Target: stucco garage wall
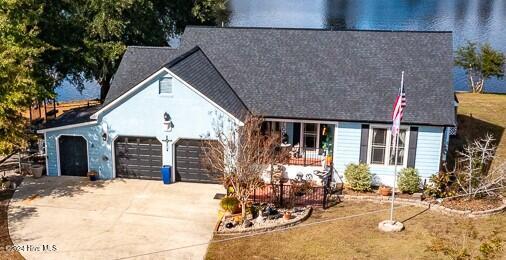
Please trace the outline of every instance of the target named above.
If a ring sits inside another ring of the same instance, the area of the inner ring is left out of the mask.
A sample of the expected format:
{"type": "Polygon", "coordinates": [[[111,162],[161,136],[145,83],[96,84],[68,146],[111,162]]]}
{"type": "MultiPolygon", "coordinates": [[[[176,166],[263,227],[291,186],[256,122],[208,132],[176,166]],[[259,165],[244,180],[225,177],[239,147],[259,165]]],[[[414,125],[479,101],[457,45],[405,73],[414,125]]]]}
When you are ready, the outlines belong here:
{"type": "Polygon", "coordinates": [[[88,126],[85,126],[67,129],[52,131],[46,133],[46,143],[48,175],[51,176],[59,176],[58,167],[58,147],[57,143],[60,136],[81,136],[85,138],[87,142],[88,154],[88,166],[89,170],[94,170],[98,172],[101,178],[111,178],[112,174],[111,168],[112,164],[110,150],[111,152],[110,144],[101,140],[101,129],[96,125],[92,125],[88,126]]]}
{"type": "Polygon", "coordinates": [[[109,138],[108,143],[112,148],[112,143],[117,136],[136,136],[155,137],[162,143],[163,157],[163,165],[174,165],[173,158],[174,153],[173,151],[175,142],[179,139],[186,138],[200,138],[208,136],[214,137],[213,124],[220,117],[224,117],[220,120],[226,124],[233,119],[225,114],[210,102],[196,92],[174,77],[172,83],[173,94],[169,95],[165,94],[159,94],[159,80],[169,74],[162,72],[157,77],[146,83],[144,88],[141,89],[136,93],[131,94],[128,98],[99,118],[100,126],[108,129],[109,138]],[[171,131],[166,131],[164,127],[164,113],[168,113],[172,119],[173,127],[171,131]],[[169,143],[165,142],[166,139],[171,140],[169,143]]]}
{"type": "Polygon", "coordinates": [[[213,124],[217,121],[230,124],[234,119],[221,111],[219,108],[173,77],[173,95],[160,95],[158,87],[160,79],[169,74],[161,71],[158,76],[148,82],[136,92],[98,118],[96,125],[72,128],[46,132],[47,145],[48,173],[52,177],[58,175],[58,162],[56,151],[56,138],[61,135],[77,135],[85,137],[88,141],[89,163],[90,170],[95,170],[100,173],[100,178],[109,179],[115,177],[114,164],[114,141],[117,136],[133,136],[156,137],[162,144],[163,165],[174,165],[173,158],[174,143],[179,139],[186,138],[193,138],[214,137],[213,124]],[[171,131],[165,131],[163,115],[168,112],[174,125],[171,131]],[[108,135],[107,141],[102,141],[102,134],[105,129],[108,135]],[[165,143],[166,138],[172,141],[165,143]]]}

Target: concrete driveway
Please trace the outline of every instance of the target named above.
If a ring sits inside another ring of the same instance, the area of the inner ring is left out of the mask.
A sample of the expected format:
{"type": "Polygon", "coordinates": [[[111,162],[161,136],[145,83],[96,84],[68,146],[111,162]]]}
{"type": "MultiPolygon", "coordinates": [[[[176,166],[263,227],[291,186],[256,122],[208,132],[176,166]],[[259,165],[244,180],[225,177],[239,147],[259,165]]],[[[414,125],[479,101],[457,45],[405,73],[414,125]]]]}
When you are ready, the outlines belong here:
{"type": "Polygon", "coordinates": [[[150,181],[125,179],[91,182],[83,177],[46,177],[39,179],[26,178],[14,194],[9,207],[8,218],[10,236],[17,249],[26,259],[203,259],[207,248],[206,243],[211,239],[214,226],[216,222],[219,201],[212,199],[216,193],[223,193],[224,189],[219,185],[209,184],[177,183],[164,186],[161,181],[150,181]]]}

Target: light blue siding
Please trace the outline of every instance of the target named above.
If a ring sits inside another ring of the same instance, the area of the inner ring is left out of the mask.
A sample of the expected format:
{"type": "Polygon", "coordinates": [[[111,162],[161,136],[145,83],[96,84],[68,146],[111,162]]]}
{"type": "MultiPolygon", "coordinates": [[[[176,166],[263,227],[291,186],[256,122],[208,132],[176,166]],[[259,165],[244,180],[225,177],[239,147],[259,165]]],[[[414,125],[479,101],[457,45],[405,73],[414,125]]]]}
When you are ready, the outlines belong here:
{"type": "Polygon", "coordinates": [[[442,146],[443,134],[443,127],[438,127],[421,126],[419,129],[418,140],[416,152],[416,156],[415,165],[421,175],[425,178],[427,178],[439,171],[441,151],[442,146]]]}
{"type": "Polygon", "coordinates": [[[342,175],[347,165],[351,163],[359,163],[360,150],[361,128],[361,123],[339,122],[336,126],[335,136],[334,141],[334,151],[333,155],[334,165],[339,174],[342,175]]]}
{"type": "MultiPolygon", "coordinates": [[[[442,143],[443,127],[439,127],[419,126],[418,140],[416,152],[415,167],[423,178],[427,178],[439,170],[442,143]]],[[[353,163],[359,163],[360,153],[361,127],[361,123],[338,122],[335,136],[334,159],[334,165],[339,174],[343,175],[346,165],[353,163]]],[[[374,181],[378,184],[382,183],[391,186],[393,183],[393,178],[394,166],[374,165],[369,165],[371,172],[376,176],[374,181]]],[[[403,167],[398,167],[399,172],[403,167]]]]}
{"type": "Polygon", "coordinates": [[[204,136],[214,136],[213,129],[213,121],[222,116],[225,125],[233,119],[208,100],[189,88],[182,82],[173,77],[173,95],[159,95],[158,80],[167,74],[162,71],[157,77],[147,83],[135,93],[131,95],[125,100],[98,118],[97,125],[60,130],[47,132],[48,167],[50,175],[57,175],[56,136],[63,134],[83,135],[88,141],[90,168],[100,172],[100,178],[114,178],[114,170],[113,141],[118,136],[135,136],[156,137],[163,145],[162,153],[164,165],[173,165],[173,151],[175,142],[182,138],[200,138],[204,136]],[[174,126],[171,131],[165,131],[163,114],[167,112],[170,116],[174,126]],[[107,129],[109,137],[105,143],[101,138],[103,129],[107,129]],[[168,143],[161,141],[166,139],[172,140],[168,143]]]}

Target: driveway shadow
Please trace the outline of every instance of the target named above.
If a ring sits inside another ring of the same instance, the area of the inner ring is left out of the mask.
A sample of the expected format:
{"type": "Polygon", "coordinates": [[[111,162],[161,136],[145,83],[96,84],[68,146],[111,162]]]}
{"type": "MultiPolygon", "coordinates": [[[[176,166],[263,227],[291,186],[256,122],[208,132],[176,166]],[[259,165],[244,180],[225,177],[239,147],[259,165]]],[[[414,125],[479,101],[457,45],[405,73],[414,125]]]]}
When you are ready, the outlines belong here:
{"type": "Polygon", "coordinates": [[[31,217],[36,217],[38,213],[37,208],[33,203],[36,203],[45,197],[50,198],[55,198],[64,197],[69,198],[92,192],[97,189],[103,188],[114,182],[125,182],[121,179],[107,180],[89,181],[88,178],[67,176],[51,177],[44,176],[41,178],[35,179],[31,177],[25,177],[22,182],[18,179],[22,177],[17,178],[18,182],[21,182],[12,196],[8,205],[7,214],[10,223],[22,223],[23,219],[31,217]]]}
{"type": "Polygon", "coordinates": [[[89,179],[85,177],[64,176],[52,177],[44,176],[41,178],[36,179],[29,177],[25,178],[18,189],[14,198],[26,198],[26,196],[36,195],[38,197],[44,197],[49,196],[54,198],[61,197],[72,197],[86,193],[98,188],[103,188],[113,183],[125,182],[125,180],[118,178],[111,180],[105,180],[89,181],[89,179]]]}

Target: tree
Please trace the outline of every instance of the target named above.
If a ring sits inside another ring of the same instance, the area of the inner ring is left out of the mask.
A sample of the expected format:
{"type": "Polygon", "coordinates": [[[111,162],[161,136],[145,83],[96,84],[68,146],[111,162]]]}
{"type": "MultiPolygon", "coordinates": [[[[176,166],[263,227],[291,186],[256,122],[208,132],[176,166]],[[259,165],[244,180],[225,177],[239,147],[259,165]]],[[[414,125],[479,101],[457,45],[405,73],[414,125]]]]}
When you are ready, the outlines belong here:
{"type": "Polygon", "coordinates": [[[84,80],[96,80],[101,87],[100,99],[104,100],[109,89],[111,80],[118,67],[120,60],[128,45],[168,46],[168,39],[182,32],[186,24],[214,23],[215,17],[224,5],[224,0],[201,0],[197,1],[175,0],[168,1],[162,0],[101,0],[75,1],[55,0],[41,6],[46,16],[39,21],[42,29],[41,38],[53,46],[53,49],[44,54],[44,61],[52,70],[58,81],[69,78],[82,90],[84,80]],[[206,11],[201,13],[197,10],[206,11]]]}
{"type": "Polygon", "coordinates": [[[456,66],[458,66],[465,70],[468,80],[473,93],[483,93],[485,81],[486,80],[492,77],[500,78],[504,77],[505,55],[499,51],[494,49],[487,43],[480,46],[473,42],[467,42],[467,44],[457,49],[454,62],[456,66]]]}
{"type": "Polygon", "coordinates": [[[266,136],[261,133],[261,126],[263,121],[260,117],[249,116],[244,121],[244,125],[241,126],[227,119],[225,123],[222,116],[216,115],[213,125],[215,136],[206,142],[205,157],[204,163],[209,167],[212,172],[220,173],[222,181],[226,187],[232,187],[233,191],[232,195],[240,201],[243,219],[246,217],[246,206],[250,197],[256,189],[260,188],[265,184],[262,178],[262,173],[268,169],[273,160],[273,156],[277,153],[280,142],[279,136],[266,136]]]}
{"type": "Polygon", "coordinates": [[[0,153],[7,153],[26,145],[28,137],[26,130],[28,123],[20,114],[25,111],[36,101],[54,97],[54,89],[63,79],[70,79],[82,90],[85,80],[96,80],[101,86],[101,100],[105,98],[110,86],[110,82],[118,66],[127,45],[154,45],[159,46],[168,45],[168,39],[182,32],[186,24],[213,23],[215,12],[207,12],[196,18],[191,10],[205,3],[207,6],[224,2],[224,0],[199,0],[195,1],[177,0],[119,0],[115,1],[103,0],[41,0],[37,1],[23,0],[0,0],[0,153]]]}
{"type": "Polygon", "coordinates": [[[220,26],[227,24],[229,19],[230,13],[227,7],[228,0],[198,0],[192,9],[192,13],[194,17],[198,20],[203,23],[213,23],[220,26]]]}
{"type": "Polygon", "coordinates": [[[28,123],[21,113],[30,107],[34,100],[41,99],[52,95],[48,88],[52,82],[43,74],[45,70],[39,65],[40,57],[44,50],[51,47],[38,39],[39,29],[36,25],[36,21],[40,17],[42,10],[31,5],[31,1],[15,0],[6,1],[0,0],[0,7],[0,154],[5,154],[26,146],[28,136],[25,130],[28,123]]]}

